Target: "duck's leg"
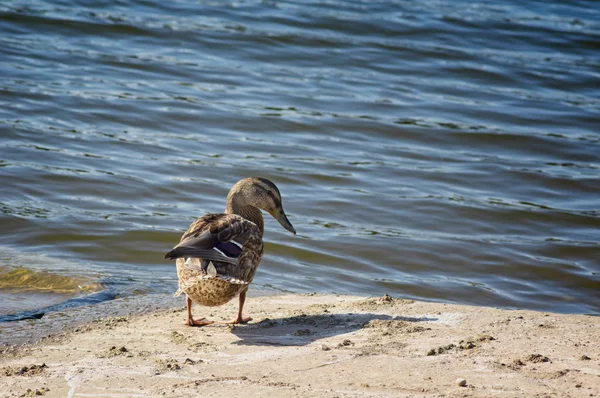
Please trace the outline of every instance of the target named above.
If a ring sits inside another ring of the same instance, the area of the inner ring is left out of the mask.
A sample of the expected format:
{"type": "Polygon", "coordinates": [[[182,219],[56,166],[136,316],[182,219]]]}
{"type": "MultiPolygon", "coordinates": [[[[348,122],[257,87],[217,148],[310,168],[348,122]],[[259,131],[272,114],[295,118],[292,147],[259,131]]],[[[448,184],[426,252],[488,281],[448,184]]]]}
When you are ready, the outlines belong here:
{"type": "Polygon", "coordinates": [[[187,315],[186,320],[186,324],[189,326],[203,326],[208,325],[214,323],[213,321],[209,321],[205,320],[207,318],[202,318],[198,320],[194,320],[192,316],[192,310],[191,312],[192,305],[192,301],[187,295],[186,297],[187,315]]]}
{"type": "Polygon", "coordinates": [[[242,314],[243,310],[243,308],[246,296],[247,288],[246,290],[242,291],[239,296],[239,310],[237,316],[234,320],[225,323],[232,324],[241,324],[249,322],[253,318],[249,317],[244,318],[242,314]]]}

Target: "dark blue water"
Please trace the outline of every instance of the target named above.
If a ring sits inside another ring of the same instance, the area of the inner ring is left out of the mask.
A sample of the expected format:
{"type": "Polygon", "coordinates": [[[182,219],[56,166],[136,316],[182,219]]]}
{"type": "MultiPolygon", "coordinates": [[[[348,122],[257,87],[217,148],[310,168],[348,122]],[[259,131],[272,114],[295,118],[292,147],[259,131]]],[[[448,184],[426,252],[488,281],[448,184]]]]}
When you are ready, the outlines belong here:
{"type": "MultiPolygon", "coordinates": [[[[435,1],[413,2],[373,1],[255,1],[225,2],[193,1],[161,2],[125,1],[10,1],[0,4],[0,313],[39,309],[65,300],[53,277],[70,276],[120,296],[174,292],[177,283],[174,265],[162,258],[197,215],[223,210],[227,190],[240,178],[255,175],[270,178],[280,187],[287,212],[299,235],[291,236],[272,219],[267,220],[265,256],[254,283],[254,288],[299,292],[315,291],[371,295],[389,294],[428,300],[581,313],[600,314],[600,9],[594,1],[435,1]],[[23,266],[39,281],[1,280],[23,266]]],[[[85,295],[75,289],[67,297],[85,295]]]]}

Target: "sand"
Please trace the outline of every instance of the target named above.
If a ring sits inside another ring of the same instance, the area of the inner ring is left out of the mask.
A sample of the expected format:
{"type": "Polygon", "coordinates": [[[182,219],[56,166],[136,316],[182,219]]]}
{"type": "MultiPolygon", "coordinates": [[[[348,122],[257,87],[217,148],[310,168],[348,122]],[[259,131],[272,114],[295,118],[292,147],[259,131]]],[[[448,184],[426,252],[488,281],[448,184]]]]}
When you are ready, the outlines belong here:
{"type": "MultiPolygon", "coordinates": [[[[185,327],[183,305],[146,314],[97,320],[34,343],[6,348],[0,358],[0,397],[187,397],[192,396],[245,397],[600,397],[600,317],[570,315],[422,302],[385,297],[373,298],[311,294],[257,297],[247,300],[247,312],[255,318],[250,324],[235,327],[217,324],[200,328],[185,327]]],[[[216,320],[230,319],[235,312],[236,302],[217,308],[195,307],[195,312],[216,320]]]]}

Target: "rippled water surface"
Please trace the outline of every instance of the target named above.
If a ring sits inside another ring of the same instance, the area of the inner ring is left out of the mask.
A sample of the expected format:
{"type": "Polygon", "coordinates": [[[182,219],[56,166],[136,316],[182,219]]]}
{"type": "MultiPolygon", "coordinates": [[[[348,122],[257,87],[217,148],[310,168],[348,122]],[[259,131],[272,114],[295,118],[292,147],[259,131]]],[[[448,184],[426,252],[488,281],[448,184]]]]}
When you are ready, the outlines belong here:
{"type": "Polygon", "coordinates": [[[371,295],[390,294],[429,300],[567,312],[600,314],[600,10],[594,1],[312,1],[20,1],[0,3],[0,265],[3,275],[43,275],[45,283],[31,283],[31,277],[16,279],[0,290],[0,315],[40,307],[64,300],[64,276],[115,292],[116,296],[173,292],[177,284],[174,264],[162,258],[197,215],[223,210],[227,190],[240,178],[257,174],[276,181],[284,197],[284,206],[299,235],[293,237],[270,218],[266,220],[266,253],[253,285],[257,288],[299,292],[319,291],[371,295]]]}

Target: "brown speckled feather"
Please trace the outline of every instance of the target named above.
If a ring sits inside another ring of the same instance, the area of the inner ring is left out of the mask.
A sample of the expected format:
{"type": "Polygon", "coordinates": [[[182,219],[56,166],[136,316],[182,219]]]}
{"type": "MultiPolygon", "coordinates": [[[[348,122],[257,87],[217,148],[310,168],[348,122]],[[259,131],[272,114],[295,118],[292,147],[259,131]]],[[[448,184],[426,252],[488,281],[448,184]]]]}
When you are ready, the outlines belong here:
{"type": "Polygon", "coordinates": [[[191,258],[186,263],[186,258],[177,258],[176,264],[179,281],[179,290],[187,295],[195,302],[202,305],[211,306],[221,305],[229,301],[239,293],[247,289],[255,274],[263,253],[262,233],[255,224],[238,215],[232,214],[208,214],[194,221],[183,235],[179,246],[204,237],[209,237],[204,239],[215,239],[220,242],[226,242],[234,240],[242,244],[241,252],[235,264],[223,261],[211,261],[217,271],[217,276],[209,275],[201,266],[201,259],[191,258]],[[233,283],[227,279],[238,281],[233,283]]]}
{"type": "Polygon", "coordinates": [[[248,232],[254,232],[260,234],[260,232],[254,223],[247,220],[240,216],[232,214],[219,214],[209,213],[192,223],[186,232],[182,235],[181,242],[189,238],[196,236],[205,232],[209,232],[217,235],[219,240],[223,242],[229,241],[248,232]]]}

